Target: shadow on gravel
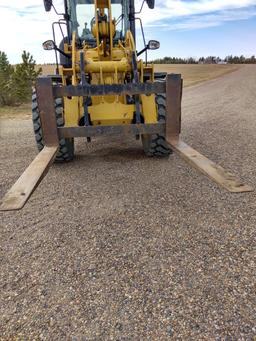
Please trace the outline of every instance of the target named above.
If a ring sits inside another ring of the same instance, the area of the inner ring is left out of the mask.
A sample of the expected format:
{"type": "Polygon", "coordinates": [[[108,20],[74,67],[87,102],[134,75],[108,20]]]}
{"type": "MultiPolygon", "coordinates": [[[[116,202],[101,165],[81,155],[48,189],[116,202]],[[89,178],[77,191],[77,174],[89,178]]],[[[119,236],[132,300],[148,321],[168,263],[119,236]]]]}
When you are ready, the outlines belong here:
{"type": "Polygon", "coordinates": [[[129,162],[148,159],[144,154],[143,150],[139,149],[130,148],[122,149],[116,149],[109,147],[110,148],[105,148],[97,150],[92,151],[94,152],[83,151],[83,154],[76,154],[74,159],[73,162],[77,163],[79,162],[86,161],[95,162],[93,161],[108,162],[129,162]]]}

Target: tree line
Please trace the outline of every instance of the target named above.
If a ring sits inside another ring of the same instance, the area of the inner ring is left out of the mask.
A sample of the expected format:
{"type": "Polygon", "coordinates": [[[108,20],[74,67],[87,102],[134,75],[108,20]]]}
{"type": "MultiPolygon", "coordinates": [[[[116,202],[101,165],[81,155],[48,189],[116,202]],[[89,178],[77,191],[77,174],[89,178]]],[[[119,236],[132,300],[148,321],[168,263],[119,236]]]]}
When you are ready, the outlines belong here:
{"type": "Polygon", "coordinates": [[[242,55],[240,56],[234,56],[230,55],[226,57],[224,58],[226,59],[222,59],[218,56],[213,56],[201,57],[197,59],[192,57],[187,58],[167,57],[156,59],[152,61],[153,63],[158,64],[211,64],[225,63],[232,64],[256,64],[256,58],[254,55],[250,57],[246,57],[242,55]]]}
{"type": "Polygon", "coordinates": [[[41,74],[42,70],[40,67],[37,71],[36,68],[36,63],[33,58],[33,57],[29,52],[23,51],[21,58],[22,62],[14,66],[9,63],[8,58],[5,52],[0,51],[0,105],[17,105],[31,100],[31,88],[35,81],[37,77],[41,74]]]}
{"type": "Polygon", "coordinates": [[[229,55],[231,56],[227,56],[225,59],[228,63],[235,64],[256,64],[256,57],[254,55],[248,58],[242,55],[239,57],[240,56],[235,56],[229,55]]]}

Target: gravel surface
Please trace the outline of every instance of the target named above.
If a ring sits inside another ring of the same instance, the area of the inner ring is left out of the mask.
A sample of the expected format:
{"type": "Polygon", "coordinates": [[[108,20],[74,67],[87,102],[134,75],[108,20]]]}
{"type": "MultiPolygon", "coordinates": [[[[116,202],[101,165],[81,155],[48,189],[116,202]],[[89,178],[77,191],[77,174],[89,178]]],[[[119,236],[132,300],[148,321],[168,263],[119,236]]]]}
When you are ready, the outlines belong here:
{"type": "MultiPolygon", "coordinates": [[[[255,286],[255,252],[256,192],[244,194],[230,194],[191,168],[175,154],[167,160],[151,159],[144,156],[139,141],[128,140],[120,141],[116,139],[97,139],[87,146],[81,138],[76,145],[77,158],[67,165],[54,165],[22,211],[0,213],[1,270],[0,275],[0,340],[9,340],[229,340],[256,340],[255,286]]],[[[183,100],[183,139],[196,149],[241,177],[247,183],[255,187],[256,179],[256,133],[256,66],[246,66],[236,72],[185,90],[183,100]]],[[[29,120],[1,120],[1,156],[0,191],[1,197],[37,154],[29,120]]]]}

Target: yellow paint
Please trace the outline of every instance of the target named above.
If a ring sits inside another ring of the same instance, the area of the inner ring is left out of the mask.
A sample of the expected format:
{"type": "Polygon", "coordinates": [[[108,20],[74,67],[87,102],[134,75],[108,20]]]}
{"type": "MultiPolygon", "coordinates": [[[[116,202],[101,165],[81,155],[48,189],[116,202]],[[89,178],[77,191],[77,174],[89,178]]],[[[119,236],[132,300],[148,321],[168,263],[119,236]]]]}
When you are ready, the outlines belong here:
{"type": "Polygon", "coordinates": [[[144,123],[157,123],[157,108],[155,102],[155,95],[151,95],[149,96],[145,95],[141,95],[142,107],[142,114],[144,118],[144,123]]]}
{"type": "Polygon", "coordinates": [[[73,74],[72,77],[72,85],[77,85],[77,81],[76,66],[77,61],[76,54],[76,49],[77,51],[76,44],[76,34],[77,33],[73,32],[72,37],[72,70],[73,74]]]}
{"type": "Polygon", "coordinates": [[[134,109],[135,111],[134,105],[130,105],[124,104],[120,102],[114,102],[110,103],[104,102],[96,105],[90,106],[88,108],[93,125],[107,125],[124,124],[130,124],[133,118],[134,109]]]}
{"type": "Polygon", "coordinates": [[[65,126],[69,127],[76,126],[78,125],[80,116],[79,103],[79,97],[73,97],[70,99],[66,97],[64,97],[64,118],[65,126]]]}
{"type": "Polygon", "coordinates": [[[91,60],[88,60],[86,66],[86,72],[93,73],[99,73],[101,68],[104,73],[114,73],[116,69],[119,72],[126,72],[131,71],[131,67],[126,58],[123,58],[119,61],[101,61],[95,62],[91,60]]]}

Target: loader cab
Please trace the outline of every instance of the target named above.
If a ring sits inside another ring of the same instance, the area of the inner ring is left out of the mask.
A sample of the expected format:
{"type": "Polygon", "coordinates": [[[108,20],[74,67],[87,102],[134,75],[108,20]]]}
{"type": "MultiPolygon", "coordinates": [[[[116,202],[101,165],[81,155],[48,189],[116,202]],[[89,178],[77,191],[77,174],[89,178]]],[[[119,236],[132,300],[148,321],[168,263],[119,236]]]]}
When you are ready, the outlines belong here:
{"type": "MultiPolygon", "coordinates": [[[[67,12],[69,20],[69,32],[76,32],[76,35],[80,40],[85,42],[92,47],[96,46],[95,27],[95,4],[94,0],[67,0],[67,12]]],[[[130,29],[129,14],[129,0],[111,0],[111,15],[114,22],[114,31],[115,33],[113,39],[116,44],[119,40],[123,40],[128,29],[130,29]]],[[[109,22],[110,13],[104,11],[104,15],[98,12],[98,21],[101,22],[105,21],[109,22]]]]}
{"type": "MultiPolygon", "coordinates": [[[[128,29],[132,32],[135,41],[136,43],[135,34],[135,21],[139,19],[143,37],[145,44],[144,34],[141,20],[135,16],[141,13],[144,4],[146,3],[150,9],[153,9],[155,5],[155,0],[142,0],[140,9],[137,13],[135,10],[135,0],[64,0],[64,5],[65,13],[58,13],[52,0],[43,0],[45,9],[48,13],[53,8],[57,15],[63,16],[63,18],[58,21],[53,23],[53,34],[55,43],[56,43],[55,38],[54,26],[56,25],[60,27],[65,23],[67,26],[68,41],[70,42],[72,38],[72,32],[76,32],[77,37],[83,40],[88,40],[88,42],[95,43],[95,39],[92,28],[93,24],[93,20],[95,20],[95,2],[102,1],[104,2],[109,1],[111,6],[111,15],[115,22],[115,33],[114,40],[123,39],[128,29]]],[[[62,28],[61,31],[63,35],[62,28]]]]}
{"type": "Polygon", "coordinates": [[[53,37],[57,69],[56,72],[59,73],[58,64],[62,65],[68,68],[71,67],[71,59],[67,57],[64,51],[64,44],[71,44],[73,33],[76,32],[76,46],[81,49],[85,44],[90,48],[95,48],[99,42],[103,38],[99,32],[99,26],[102,26],[102,31],[107,44],[109,44],[108,38],[113,47],[117,46],[120,41],[124,43],[127,31],[131,31],[136,47],[136,32],[135,23],[138,19],[140,26],[144,48],[136,54],[139,55],[145,52],[145,60],[147,65],[147,50],[152,49],[150,44],[146,42],[142,22],[138,16],[142,11],[145,2],[151,10],[154,8],[155,0],[141,0],[141,6],[138,12],[135,11],[135,0],[64,0],[64,13],[58,12],[55,7],[53,0],[43,0],[45,9],[48,13],[53,8],[56,14],[62,17],[57,21],[52,24],[53,37]],[[56,34],[55,29],[56,27],[61,30],[62,38],[58,49],[56,42],[56,34]],[[67,29],[65,35],[65,29],[62,28],[64,24],[67,29]],[[111,29],[112,34],[108,35],[111,29]],[[57,52],[59,52],[59,59],[57,52]],[[97,13],[95,10],[97,7],[97,13]]]}

